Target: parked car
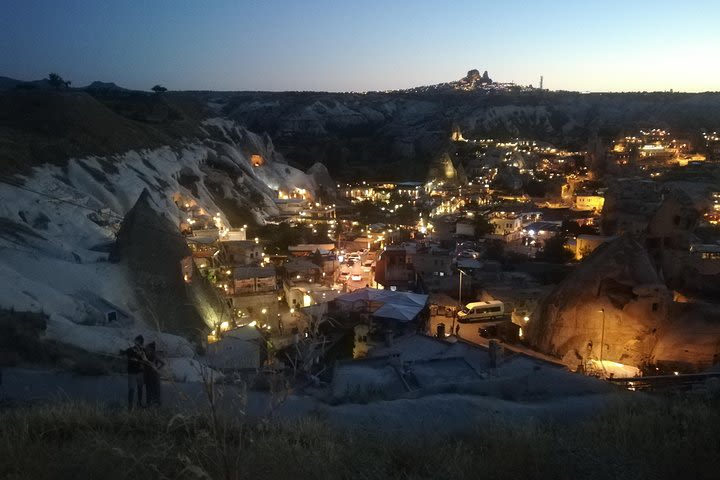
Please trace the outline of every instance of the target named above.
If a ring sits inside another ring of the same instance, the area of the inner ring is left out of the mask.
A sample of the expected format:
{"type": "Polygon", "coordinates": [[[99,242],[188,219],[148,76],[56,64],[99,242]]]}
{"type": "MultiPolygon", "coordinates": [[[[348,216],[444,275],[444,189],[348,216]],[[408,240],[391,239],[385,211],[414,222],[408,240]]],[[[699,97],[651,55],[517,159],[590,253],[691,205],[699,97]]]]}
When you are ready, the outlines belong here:
{"type": "Polygon", "coordinates": [[[363,272],[370,272],[372,271],[373,263],[372,261],[366,261],[361,267],[363,272]]]}

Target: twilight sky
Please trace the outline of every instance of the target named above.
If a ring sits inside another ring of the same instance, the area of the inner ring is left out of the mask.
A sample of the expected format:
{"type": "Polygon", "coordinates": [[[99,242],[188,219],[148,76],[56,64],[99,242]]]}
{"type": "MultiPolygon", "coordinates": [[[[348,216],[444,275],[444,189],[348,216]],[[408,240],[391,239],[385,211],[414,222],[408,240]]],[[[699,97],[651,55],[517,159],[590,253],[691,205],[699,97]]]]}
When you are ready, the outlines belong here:
{"type": "Polygon", "coordinates": [[[495,81],[538,85],[540,75],[544,75],[546,89],[609,91],[661,90],[690,91],[720,90],[720,1],[714,0],[494,0],[443,1],[402,0],[0,0],[0,75],[27,80],[41,78],[55,70],[78,87],[95,80],[110,81],[129,88],[148,89],[157,82],[171,89],[244,90],[306,90],[353,91],[398,89],[459,79],[471,68],[488,71],[495,81]]]}

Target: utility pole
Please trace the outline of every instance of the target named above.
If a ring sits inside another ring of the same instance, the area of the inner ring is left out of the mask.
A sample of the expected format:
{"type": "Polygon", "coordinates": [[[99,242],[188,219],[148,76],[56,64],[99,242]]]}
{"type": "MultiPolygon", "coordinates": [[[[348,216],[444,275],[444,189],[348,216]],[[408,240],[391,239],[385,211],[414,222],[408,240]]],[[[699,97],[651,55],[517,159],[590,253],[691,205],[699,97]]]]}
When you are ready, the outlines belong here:
{"type": "MultiPolygon", "coordinates": [[[[463,307],[462,300],[462,279],[463,275],[467,275],[465,272],[458,268],[458,271],[460,275],[459,280],[459,293],[458,300],[460,305],[460,309],[464,308],[463,307]]],[[[455,324],[457,316],[457,312],[453,317],[453,321],[451,333],[453,333],[454,335],[455,324]]]]}
{"type": "Polygon", "coordinates": [[[603,362],[604,340],[605,318],[605,312],[604,308],[601,308],[600,311],[602,314],[601,340],[600,349],[600,362],[603,369],[603,371],[605,371],[605,367],[603,362]]]}
{"type": "Polygon", "coordinates": [[[459,302],[461,309],[462,307],[462,278],[464,274],[464,273],[462,270],[458,269],[459,274],[460,272],[459,283],[459,302]]]}

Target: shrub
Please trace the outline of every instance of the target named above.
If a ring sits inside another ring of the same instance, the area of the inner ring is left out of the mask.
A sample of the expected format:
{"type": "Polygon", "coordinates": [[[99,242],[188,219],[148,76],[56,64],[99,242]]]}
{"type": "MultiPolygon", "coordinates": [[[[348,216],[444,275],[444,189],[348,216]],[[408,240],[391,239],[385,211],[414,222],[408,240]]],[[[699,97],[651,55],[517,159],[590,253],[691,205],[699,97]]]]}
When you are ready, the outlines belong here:
{"type": "Polygon", "coordinates": [[[492,419],[492,412],[482,412],[482,428],[468,428],[465,433],[453,435],[441,432],[371,432],[361,424],[351,431],[332,427],[315,417],[281,423],[268,421],[250,423],[243,421],[241,409],[217,416],[214,409],[200,414],[147,411],[128,412],[79,403],[17,408],[0,412],[0,478],[101,478],[111,480],[124,478],[301,479],[408,479],[453,478],[498,479],[534,478],[539,479],[641,479],[714,478],[720,466],[718,428],[720,424],[719,398],[691,396],[624,402],[613,409],[599,410],[596,419],[575,423],[570,420],[543,423],[517,418],[505,421],[492,419]]]}

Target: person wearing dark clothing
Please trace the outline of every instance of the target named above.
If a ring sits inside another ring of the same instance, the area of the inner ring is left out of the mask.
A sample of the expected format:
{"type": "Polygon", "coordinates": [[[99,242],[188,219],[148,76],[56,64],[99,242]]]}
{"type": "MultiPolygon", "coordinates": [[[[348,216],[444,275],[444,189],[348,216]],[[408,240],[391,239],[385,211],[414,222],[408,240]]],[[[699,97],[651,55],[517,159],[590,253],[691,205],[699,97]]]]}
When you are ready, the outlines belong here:
{"type": "Polygon", "coordinates": [[[158,407],[161,405],[161,383],[159,370],[165,364],[159,359],[155,342],[151,342],[147,347],[146,352],[146,360],[143,365],[143,375],[146,391],[147,401],[147,405],[158,407]]]}
{"type": "Polygon", "coordinates": [[[144,340],[143,335],[138,335],[135,339],[134,343],[131,347],[120,352],[127,357],[128,387],[128,409],[132,410],[134,406],[135,394],[137,391],[136,404],[137,408],[142,407],[143,385],[143,367],[146,357],[145,351],[143,346],[144,340]]]}

